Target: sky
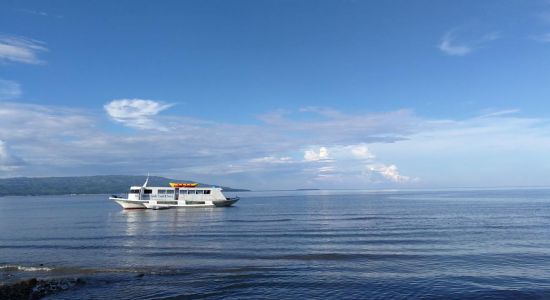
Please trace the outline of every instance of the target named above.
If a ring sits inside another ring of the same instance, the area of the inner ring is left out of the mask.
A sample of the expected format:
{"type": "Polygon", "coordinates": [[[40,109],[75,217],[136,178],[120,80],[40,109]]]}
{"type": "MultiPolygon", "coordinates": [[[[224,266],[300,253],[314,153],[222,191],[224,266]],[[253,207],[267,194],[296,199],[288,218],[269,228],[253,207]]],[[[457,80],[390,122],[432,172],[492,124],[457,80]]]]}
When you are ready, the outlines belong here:
{"type": "Polygon", "coordinates": [[[435,1],[284,0],[214,1],[0,1],[0,178],[115,174],[163,176],[251,189],[337,188],[416,188],[550,186],[550,1],[538,0],[435,1]]]}

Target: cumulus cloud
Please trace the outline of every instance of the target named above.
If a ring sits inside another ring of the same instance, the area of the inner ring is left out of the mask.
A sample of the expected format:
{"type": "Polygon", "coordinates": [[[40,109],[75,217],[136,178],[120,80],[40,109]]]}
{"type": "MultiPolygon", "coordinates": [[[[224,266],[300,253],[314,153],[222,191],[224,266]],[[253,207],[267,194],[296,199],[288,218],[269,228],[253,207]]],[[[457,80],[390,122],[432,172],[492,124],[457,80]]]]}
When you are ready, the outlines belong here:
{"type": "Polygon", "coordinates": [[[37,40],[15,36],[0,36],[0,62],[9,62],[33,64],[41,64],[45,62],[38,58],[38,53],[48,51],[43,42],[37,40]]]}
{"type": "Polygon", "coordinates": [[[312,150],[306,150],[304,153],[304,160],[309,161],[314,161],[325,160],[329,158],[329,154],[327,148],[325,147],[320,147],[318,151],[312,150]]]}
{"type": "Polygon", "coordinates": [[[20,86],[17,82],[8,80],[4,80],[0,79],[0,100],[12,100],[18,98],[22,93],[21,87],[20,86]]]}
{"type": "Polygon", "coordinates": [[[375,157],[374,154],[371,153],[366,145],[367,144],[358,144],[360,145],[355,145],[349,146],[351,154],[357,158],[364,159],[372,159],[375,157]]]}
{"type": "Polygon", "coordinates": [[[329,180],[342,183],[349,181],[358,186],[363,186],[368,184],[386,182],[404,183],[410,181],[410,177],[404,176],[399,174],[395,165],[387,165],[375,160],[376,156],[371,152],[365,143],[345,145],[336,145],[328,147],[321,147],[318,151],[314,150],[307,150],[304,154],[304,165],[302,166],[308,175],[306,176],[318,181],[329,180]]]}
{"type": "Polygon", "coordinates": [[[164,110],[173,105],[169,104],[164,104],[158,101],[143,99],[116,99],[104,105],[104,108],[108,114],[113,120],[121,123],[127,126],[140,129],[148,129],[165,130],[167,129],[154,120],[154,117],[164,110]]]}
{"type": "Polygon", "coordinates": [[[387,165],[379,163],[378,164],[374,164],[370,165],[367,166],[369,171],[380,175],[384,178],[394,182],[407,182],[411,180],[411,178],[407,176],[400,175],[398,171],[397,166],[393,165],[387,165]]]}
{"type": "Polygon", "coordinates": [[[467,39],[459,39],[457,36],[457,30],[450,30],[444,34],[438,46],[439,49],[444,53],[451,56],[464,56],[470,54],[481,47],[489,42],[499,39],[500,35],[496,32],[491,32],[484,35],[480,37],[471,38],[467,39]]]}

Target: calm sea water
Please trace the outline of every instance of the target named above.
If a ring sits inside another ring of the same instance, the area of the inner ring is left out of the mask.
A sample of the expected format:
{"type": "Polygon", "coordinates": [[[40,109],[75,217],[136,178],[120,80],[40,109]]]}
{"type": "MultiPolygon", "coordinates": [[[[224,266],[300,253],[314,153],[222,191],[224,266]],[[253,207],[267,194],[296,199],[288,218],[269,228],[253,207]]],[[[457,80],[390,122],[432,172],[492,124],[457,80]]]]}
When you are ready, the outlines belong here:
{"type": "Polygon", "coordinates": [[[179,299],[212,298],[237,299],[280,298],[341,299],[465,298],[488,299],[550,299],[550,190],[374,192],[348,191],[331,192],[326,191],[271,193],[240,193],[241,201],[231,208],[150,210],[124,211],[104,195],[28,197],[0,197],[0,281],[5,283],[22,278],[38,277],[47,278],[78,276],[85,278],[85,285],[48,297],[52,299],[179,299]]]}

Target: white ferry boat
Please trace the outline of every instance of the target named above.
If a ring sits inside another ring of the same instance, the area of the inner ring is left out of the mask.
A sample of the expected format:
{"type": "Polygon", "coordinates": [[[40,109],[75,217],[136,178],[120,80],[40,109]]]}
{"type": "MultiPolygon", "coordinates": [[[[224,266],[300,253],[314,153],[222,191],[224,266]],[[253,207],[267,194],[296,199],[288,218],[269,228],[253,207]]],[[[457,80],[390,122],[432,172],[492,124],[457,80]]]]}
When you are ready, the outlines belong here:
{"type": "Polygon", "coordinates": [[[228,198],[223,195],[221,187],[200,187],[195,183],[170,183],[170,187],[147,187],[148,178],[143,186],[132,186],[126,198],[113,195],[109,199],[114,201],[120,205],[125,209],[166,209],[174,207],[205,207],[230,206],[239,200],[239,197],[228,198]]]}

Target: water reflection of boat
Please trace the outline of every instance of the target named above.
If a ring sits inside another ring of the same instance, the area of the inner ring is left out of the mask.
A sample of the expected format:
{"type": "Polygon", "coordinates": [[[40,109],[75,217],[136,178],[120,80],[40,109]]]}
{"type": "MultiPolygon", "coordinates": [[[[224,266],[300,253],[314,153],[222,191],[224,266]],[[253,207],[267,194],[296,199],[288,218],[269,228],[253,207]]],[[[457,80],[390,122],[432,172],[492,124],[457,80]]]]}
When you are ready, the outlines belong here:
{"type": "Polygon", "coordinates": [[[239,200],[239,197],[227,197],[222,193],[222,189],[218,187],[200,187],[195,183],[170,183],[171,187],[147,187],[148,178],[141,187],[137,186],[132,186],[129,193],[124,197],[113,195],[109,199],[114,201],[120,205],[125,209],[166,209],[174,207],[222,207],[231,206],[239,200]]]}

